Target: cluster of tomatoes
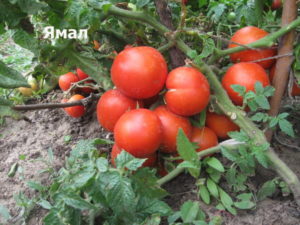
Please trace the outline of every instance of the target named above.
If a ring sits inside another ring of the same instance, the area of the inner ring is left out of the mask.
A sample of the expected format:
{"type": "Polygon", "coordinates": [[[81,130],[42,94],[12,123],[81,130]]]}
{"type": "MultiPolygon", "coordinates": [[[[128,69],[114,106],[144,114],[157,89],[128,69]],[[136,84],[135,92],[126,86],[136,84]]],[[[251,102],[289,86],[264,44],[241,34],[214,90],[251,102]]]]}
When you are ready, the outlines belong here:
{"type": "MultiPolygon", "coordinates": [[[[73,84],[75,84],[79,82],[83,80],[83,84],[87,84],[94,81],[89,80],[85,81],[88,77],[89,78],[88,74],[84,73],[81,69],[77,68],[76,73],[70,72],[60,76],[58,82],[59,86],[62,91],[67,91],[71,89],[73,84]]],[[[72,117],[73,117],[77,118],[82,116],[85,114],[85,110],[84,106],[74,106],[70,107],[64,108],[65,112],[72,117]]],[[[61,100],[61,103],[64,103],[81,100],[85,98],[83,95],[79,94],[75,94],[68,99],[65,98],[61,100]]],[[[88,87],[83,87],[81,88],[74,88],[75,91],[78,92],[85,94],[89,94],[90,93],[94,90],[88,87]]]]}
{"type": "MultiPolygon", "coordinates": [[[[206,112],[206,127],[197,127],[192,125],[190,118],[205,110],[209,103],[211,93],[209,84],[206,78],[201,72],[194,68],[186,66],[178,67],[168,72],[167,64],[160,52],[153,48],[146,46],[134,47],[130,46],[126,48],[115,57],[111,69],[111,78],[116,88],[107,91],[102,95],[97,104],[97,117],[101,126],[114,134],[115,143],[111,152],[112,165],[118,153],[124,150],[138,158],[147,158],[143,166],[157,166],[157,155],[166,154],[177,156],[176,138],[180,127],[190,140],[198,145],[198,152],[214,146],[218,144],[218,139],[225,140],[228,136],[228,132],[240,129],[227,116],[210,112],[206,112]]],[[[246,87],[246,91],[254,91],[255,82],[261,82],[263,86],[270,85],[269,77],[266,71],[274,64],[274,59],[262,60],[276,55],[276,48],[268,48],[264,49],[250,49],[231,54],[230,58],[234,64],[228,69],[222,79],[222,84],[232,101],[237,105],[242,105],[244,99],[232,89],[231,85],[236,84],[246,87]]],[[[256,27],[250,26],[239,30],[232,36],[229,48],[235,47],[239,44],[245,45],[265,37],[269,33],[256,27]]],[[[68,73],[60,77],[59,84],[62,90],[68,90],[72,82],[77,82],[89,76],[77,68],[77,74],[68,73]]],[[[84,115],[84,106],[65,107],[67,114],[76,117],[84,115]]],[[[67,101],[71,101],[85,98],[76,94],[67,101]]]]}

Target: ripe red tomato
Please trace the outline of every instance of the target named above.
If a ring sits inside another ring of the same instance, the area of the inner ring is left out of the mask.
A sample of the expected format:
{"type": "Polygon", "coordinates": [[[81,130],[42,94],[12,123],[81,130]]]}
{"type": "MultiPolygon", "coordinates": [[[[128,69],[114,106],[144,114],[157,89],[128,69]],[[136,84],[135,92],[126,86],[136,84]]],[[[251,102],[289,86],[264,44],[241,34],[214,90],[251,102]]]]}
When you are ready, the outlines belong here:
{"type": "MultiPolygon", "coordinates": [[[[248,26],[239,30],[234,34],[230,40],[230,41],[245,45],[256,41],[268,35],[269,33],[263,30],[253,26],[248,26]]],[[[276,54],[276,50],[271,48],[265,48],[267,49],[253,50],[246,50],[230,54],[231,61],[235,63],[238,62],[247,62],[261,59],[274,56],[276,54]]],[[[275,61],[275,59],[269,59],[271,60],[266,60],[258,62],[256,63],[258,64],[265,68],[269,68],[275,61]]],[[[237,47],[238,45],[231,43],[233,44],[229,44],[229,48],[237,47]]]]}
{"type": "MultiPolygon", "coordinates": [[[[147,158],[147,159],[142,165],[141,167],[151,167],[155,166],[157,158],[157,154],[155,153],[151,155],[145,158],[147,158]]],[[[121,153],[122,149],[121,149],[115,144],[114,143],[111,153],[111,162],[114,167],[116,167],[115,163],[115,159],[117,156],[117,155],[121,153]]]]}
{"type": "Polygon", "coordinates": [[[81,69],[77,68],[76,71],[76,72],[78,76],[79,80],[81,80],[85,79],[89,77],[89,75],[83,72],[81,69]]]}
{"type": "Polygon", "coordinates": [[[227,116],[208,112],[206,116],[206,126],[215,132],[215,133],[219,138],[224,139],[229,138],[228,134],[227,133],[231,131],[238,131],[239,129],[239,127],[230,120],[227,116]]]}
{"type": "Polygon", "coordinates": [[[211,129],[207,127],[200,128],[196,127],[193,127],[191,141],[197,143],[199,147],[196,151],[199,152],[201,151],[215,146],[218,145],[218,138],[214,131],[211,129]]]}
{"type": "Polygon", "coordinates": [[[121,148],[125,150],[134,156],[140,158],[147,157],[152,154],[156,152],[161,143],[162,139],[162,127],[161,123],[159,119],[154,112],[147,109],[134,109],[123,114],[119,119],[115,125],[114,132],[115,141],[117,145],[121,148]]]}
{"type": "Polygon", "coordinates": [[[165,106],[158,106],[154,111],[154,112],[159,118],[161,122],[162,126],[162,138],[161,151],[167,153],[173,153],[177,152],[176,144],[176,140],[179,129],[179,128],[183,129],[183,130],[188,138],[190,138],[192,133],[192,127],[188,119],[184,117],[177,115],[172,112],[165,106]]]}
{"type": "Polygon", "coordinates": [[[112,80],[116,87],[127,96],[137,99],[143,99],[151,97],[159,93],[159,92],[163,87],[165,83],[167,75],[167,65],[165,60],[159,51],[151,47],[143,46],[139,47],[134,47],[125,49],[118,54],[115,59],[111,68],[111,72],[112,80]]]}
{"type": "MultiPolygon", "coordinates": [[[[292,88],[291,95],[294,96],[299,96],[300,94],[300,88],[297,84],[296,81],[295,81],[292,88]]],[[[272,82],[275,74],[275,70],[276,64],[274,64],[270,70],[270,75],[269,77],[271,82],[272,82]]]]}
{"type": "Polygon", "coordinates": [[[72,83],[75,83],[79,81],[78,77],[73,73],[71,72],[69,72],[65,74],[60,76],[59,79],[59,86],[62,91],[66,91],[70,88],[72,83]]]}
{"type": "Polygon", "coordinates": [[[188,116],[196,114],[202,111],[206,107],[209,102],[210,94],[210,89],[209,84],[205,76],[200,72],[194,68],[188,67],[178,67],[170,72],[166,82],[166,86],[168,90],[165,95],[165,99],[167,107],[173,112],[179,115],[188,116]]]}
{"type": "Polygon", "coordinates": [[[274,10],[278,9],[282,7],[282,0],[273,0],[271,7],[272,10],[274,10]]]}
{"type": "Polygon", "coordinates": [[[233,102],[238,105],[242,105],[243,102],[243,98],[236,92],[231,88],[231,85],[235,84],[240,85],[246,87],[246,91],[254,91],[255,83],[257,82],[261,82],[264,87],[270,85],[269,79],[267,74],[263,68],[259,65],[255,63],[244,62],[235,64],[229,68],[223,77],[222,82],[222,84],[224,88],[233,102]]]}
{"type": "MultiPolygon", "coordinates": [[[[84,106],[80,105],[78,106],[73,106],[64,108],[65,112],[72,117],[78,118],[79,117],[83,116],[85,112],[85,110],[84,106]]],[[[84,96],[77,94],[75,95],[73,95],[67,102],[77,101],[85,98],[84,97],[84,96]]],[[[62,101],[63,102],[65,102],[64,98],[62,101]]]]}
{"type": "Polygon", "coordinates": [[[136,109],[140,105],[137,100],[132,99],[122,94],[119,90],[115,89],[107,91],[101,96],[101,97],[98,102],[97,107],[97,118],[100,125],[109,131],[113,132],[115,124],[116,124],[119,119],[125,112],[130,110],[132,109],[136,109]]]}

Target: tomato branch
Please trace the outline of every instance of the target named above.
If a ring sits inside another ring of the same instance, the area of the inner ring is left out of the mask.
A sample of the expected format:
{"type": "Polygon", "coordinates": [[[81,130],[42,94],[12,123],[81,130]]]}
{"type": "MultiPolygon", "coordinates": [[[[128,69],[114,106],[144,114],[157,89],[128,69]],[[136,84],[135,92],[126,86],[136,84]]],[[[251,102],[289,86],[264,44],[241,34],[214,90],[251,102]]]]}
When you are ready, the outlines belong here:
{"type": "MultiPolygon", "coordinates": [[[[240,110],[232,103],[223,87],[215,74],[207,64],[200,60],[197,64],[192,64],[207,76],[212,90],[216,97],[216,102],[222,111],[231,118],[231,120],[235,123],[253,140],[256,146],[263,146],[268,143],[264,135],[263,131],[257,128],[253,122],[249,118],[245,116],[245,112],[240,110]]],[[[266,155],[272,164],[273,167],[277,172],[289,186],[293,193],[297,204],[300,205],[300,181],[292,170],[275,154],[273,150],[269,149],[266,153],[266,155]]],[[[121,9],[114,6],[111,6],[108,11],[109,14],[138,21],[138,22],[145,23],[151,26],[168,39],[172,39],[172,36],[168,35],[171,31],[148,15],[138,12],[133,12],[121,9]]],[[[271,47],[276,39],[294,29],[300,25],[300,18],[299,18],[288,25],[269,35],[262,39],[248,45],[251,47],[271,47]]],[[[193,50],[185,44],[180,38],[174,40],[177,47],[187,55],[193,50]]],[[[239,46],[234,48],[220,51],[218,57],[243,50],[246,48],[239,46]]]]}
{"type": "MultiPolygon", "coordinates": [[[[197,153],[199,160],[204,157],[208,155],[220,152],[222,146],[227,148],[229,150],[234,150],[240,146],[246,144],[237,142],[235,140],[231,139],[220,143],[219,144],[219,145],[207,149],[197,153]]],[[[179,168],[177,167],[168,174],[157,181],[157,183],[160,187],[161,186],[166,183],[173,179],[180,174],[185,171],[185,168],[179,168]]]]}
{"type": "MultiPolygon", "coordinates": [[[[263,38],[258,40],[247,45],[246,46],[252,48],[264,48],[271,47],[278,38],[289,32],[293,30],[297,27],[300,26],[300,16],[299,18],[295,20],[287,25],[283,27],[277,31],[270,34],[263,38]]],[[[226,55],[228,55],[234,53],[239,52],[246,49],[245,46],[238,46],[237,47],[225,49],[223,50],[216,49],[215,54],[214,60],[216,60],[226,55]]]]}
{"type": "Polygon", "coordinates": [[[59,108],[64,108],[68,107],[81,105],[85,106],[94,101],[98,100],[101,95],[102,94],[91,94],[90,96],[84,99],[77,101],[70,102],[64,103],[51,103],[39,104],[21,105],[17,105],[12,107],[12,109],[17,111],[30,110],[50,109],[59,108]]]}

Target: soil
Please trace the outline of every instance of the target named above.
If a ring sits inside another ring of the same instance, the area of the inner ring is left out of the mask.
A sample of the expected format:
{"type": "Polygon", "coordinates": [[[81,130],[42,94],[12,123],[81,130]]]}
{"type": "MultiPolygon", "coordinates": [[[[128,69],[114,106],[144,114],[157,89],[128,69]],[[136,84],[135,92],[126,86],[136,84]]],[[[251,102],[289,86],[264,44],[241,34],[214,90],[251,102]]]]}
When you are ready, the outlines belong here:
{"type": "MultiPolygon", "coordinates": [[[[17,218],[20,213],[13,196],[22,191],[29,198],[34,196],[35,192],[30,189],[26,183],[31,180],[39,181],[43,184],[49,183],[49,178],[47,173],[39,173],[48,167],[41,159],[48,161],[48,150],[52,149],[55,159],[53,165],[56,170],[63,166],[65,157],[68,155],[73,145],[80,139],[93,138],[109,138],[111,134],[104,131],[99,125],[95,114],[89,114],[79,119],[70,118],[62,109],[48,109],[44,110],[25,112],[24,114],[30,121],[21,120],[17,121],[9,119],[6,120],[6,124],[0,128],[0,205],[6,206],[13,217],[17,218]],[[19,169],[13,178],[6,176],[14,163],[18,163],[19,169]],[[65,139],[66,136],[71,136],[71,140],[68,143],[65,139]]],[[[230,225],[300,225],[300,212],[291,196],[283,197],[279,194],[273,198],[269,198],[259,203],[255,210],[240,211],[237,217],[223,211],[218,211],[211,206],[207,206],[199,201],[197,194],[195,183],[193,178],[187,174],[182,174],[164,186],[170,194],[166,199],[167,203],[175,210],[179,209],[183,202],[187,200],[198,201],[200,205],[209,216],[218,215],[222,215],[223,219],[223,224],[230,225]]],[[[300,152],[290,148],[277,145],[276,149],[279,155],[296,173],[300,178],[300,169],[299,165],[300,157],[300,152]]],[[[42,224],[42,219],[46,212],[41,209],[35,209],[31,214],[30,218],[27,224],[32,225],[38,225],[42,224]]],[[[249,181],[256,189],[265,181],[270,179],[261,173],[249,181]]],[[[54,101],[62,98],[60,91],[53,91],[40,101],[44,103],[54,101]]],[[[0,216],[0,224],[3,223],[0,216]]]]}

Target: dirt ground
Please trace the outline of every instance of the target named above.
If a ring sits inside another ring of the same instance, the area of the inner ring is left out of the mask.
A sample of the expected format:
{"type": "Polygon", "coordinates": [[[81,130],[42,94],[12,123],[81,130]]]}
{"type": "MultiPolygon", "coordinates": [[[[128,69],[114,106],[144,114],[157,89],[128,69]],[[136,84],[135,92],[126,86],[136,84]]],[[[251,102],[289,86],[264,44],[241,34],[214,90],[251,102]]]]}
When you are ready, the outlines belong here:
{"type": "MultiPolygon", "coordinates": [[[[99,126],[95,114],[78,119],[71,118],[65,114],[62,109],[48,109],[44,110],[27,112],[24,115],[30,119],[31,123],[24,120],[16,121],[7,118],[5,126],[0,127],[0,205],[6,206],[14,218],[20,213],[15,203],[13,196],[22,191],[29,197],[34,196],[34,192],[27,187],[26,182],[32,180],[39,180],[43,185],[49,181],[47,174],[38,173],[47,167],[44,162],[37,160],[41,158],[46,159],[49,147],[54,151],[55,160],[54,165],[57,170],[64,164],[64,160],[70,151],[71,147],[79,140],[85,138],[107,138],[108,134],[99,126]],[[17,162],[22,170],[16,173],[15,177],[8,177],[7,175],[12,165],[17,162]],[[66,144],[65,136],[71,136],[71,141],[66,144]],[[20,158],[25,156],[25,160],[20,158]]],[[[267,199],[259,203],[256,209],[248,211],[240,211],[238,216],[235,217],[225,212],[216,211],[213,207],[208,207],[201,203],[201,205],[209,215],[214,215],[221,214],[224,219],[224,224],[229,225],[300,225],[300,211],[291,197],[283,197],[279,195],[271,199],[267,199]]],[[[189,199],[198,201],[193,178],[188,175],[184,174],[178,177],[166,185],[165,187],[170,193],[166,200],[175,210],[178,210],[181,204],[189,199]]],[[[297,174],[300,178],[300,152],[294,150],[286,147],[278,146],[276,148],[280,156],[297,174]]],[[[42,210],[33,211],[28,225],[38,225],[42,224],[41,220],[45,212],[42,210]]],[[[60,93],[57,90],[41,101],[44,102],[53,102],[53,99],[61,99],[60,93]]],[[[260,176],[253,178],[253,185],[259,185],[256,179],[261,180],[260,176]]]]}

